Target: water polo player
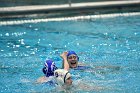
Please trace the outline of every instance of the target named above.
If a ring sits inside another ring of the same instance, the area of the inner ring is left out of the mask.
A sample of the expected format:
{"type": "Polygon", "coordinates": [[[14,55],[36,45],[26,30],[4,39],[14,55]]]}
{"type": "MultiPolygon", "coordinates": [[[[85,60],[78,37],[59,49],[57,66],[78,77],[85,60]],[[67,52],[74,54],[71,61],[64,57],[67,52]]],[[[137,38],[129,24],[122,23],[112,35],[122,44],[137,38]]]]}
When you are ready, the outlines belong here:
{"type": "Polygon", "coordinates": [[[57,84],[61,85],[59,84],[64,85],[64,84],[67,85],[71,85],[72,84],[71,75],[68,71],[69,66],[67,69],[68,63],[64,62],[65,67],[63,68],[65,69],[57,69],[57,67],[56,67],[54,62],[51,60],[46,60],[44,64],[44,66],[42,70],[45,76],[41,77],[37,80],[37,83],[44,83],[49,81],[53,81],[55,79],[57,84]]]}
{"type": "Polygon", "coordinates": [[[44,66],[42,70],[45,76],[43,76],[41,77],[37,80],[38,83],[44,83],[45,82],[51,81],[51,79],[52,77],[51,76],[54,76],[54,72],[58,68],[55,66],[55,62],[53,62],[52,60],[47,60],[45,61],[44,66]],[[51,78],[50,77],[51,77],[51,78]]]}
{"type": "Polygon", "coordinates": [[[79,70],[83,70],[89,68],[88,66],[85,66],[82,64],[79,65],[78,62],[79,64],[78,60],[79,62],[79,58],[77,54],[73,51],[65,51],[67,52],[63,52],[60,56],[62,57],[63,61],[63,68],[66,67],[64,63],[65,62],[69,64],[69,68],[71,68],[79,70]]]}

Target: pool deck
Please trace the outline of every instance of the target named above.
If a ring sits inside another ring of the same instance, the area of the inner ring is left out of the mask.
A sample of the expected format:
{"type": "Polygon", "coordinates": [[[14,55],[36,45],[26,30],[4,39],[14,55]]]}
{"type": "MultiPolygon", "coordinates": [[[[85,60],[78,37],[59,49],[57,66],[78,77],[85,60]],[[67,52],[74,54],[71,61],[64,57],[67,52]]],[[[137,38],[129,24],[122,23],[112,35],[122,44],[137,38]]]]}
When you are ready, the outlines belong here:
{"type": "Polygon", "coordinates": [[[140,10],[140,0],[134,0],[132,1],[112,1],[100,2],[96,2],[80,3],[69,4],[57,5],[40,5],[28,6],[24,6],[8,7],[4,7],[0,8],[0,17],[8,16],[17,15],[25,15],[29,14],[42,13],[56,13],[73,11],[80,11],[87,10],[92,9],[90,10],[95,10],[95,12],[100,12],[96,10],[104,11],[106,9],[119,9],[119,10],[124,8],[128,8],[133,11],[135,11],[136,8],[139,8],[140,10]]]}

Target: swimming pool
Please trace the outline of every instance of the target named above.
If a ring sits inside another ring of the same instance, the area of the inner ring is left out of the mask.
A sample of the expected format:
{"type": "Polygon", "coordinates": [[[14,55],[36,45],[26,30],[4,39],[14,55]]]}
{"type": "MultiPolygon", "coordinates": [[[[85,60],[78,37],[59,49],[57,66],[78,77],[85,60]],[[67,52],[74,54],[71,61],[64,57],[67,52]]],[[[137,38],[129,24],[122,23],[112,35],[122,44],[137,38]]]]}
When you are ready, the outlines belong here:
{"type": "Polygon", "coordinates": [[[136,16],[125,16],[111,17],[105,18],[76,20],[56,21],[42,22],[11,25],[1,25],[0,28],[1,29],[0,34],[0,93],[14,92],[12,93],[19,92],[23,93],[30,92],[34,92],[69,93],[80,93],[84,92],[105,93],[140,93],[140,66],[140,46],[140,16],[138,15],[136,16]],[[49,58],[53,59],[58,67],[61,67],[61,58],[59,57],[60,53],[67,50],[72,50],[76,51],[80,58],[80,62],[82,62],[94,68],[92,71],[76,71],[72,72],[74,80],[74,87],[66,90],[59,89],[52,85],[47,84],[35,84],[36,79],[43,75],[41,71],[45,59],[49,58]]]}

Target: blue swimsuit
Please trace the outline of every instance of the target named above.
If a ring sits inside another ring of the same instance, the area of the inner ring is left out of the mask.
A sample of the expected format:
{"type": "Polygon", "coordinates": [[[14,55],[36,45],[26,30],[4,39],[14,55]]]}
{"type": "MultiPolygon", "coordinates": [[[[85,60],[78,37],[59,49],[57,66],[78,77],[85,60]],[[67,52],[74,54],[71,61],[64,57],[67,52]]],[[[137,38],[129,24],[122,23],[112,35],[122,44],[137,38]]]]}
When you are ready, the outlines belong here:
{"type": "Polygon", "coordinates": [[[86,70],[92,68],[88,66],[76,66],[78,67],[74,68],[74,70],[86,70]]]}

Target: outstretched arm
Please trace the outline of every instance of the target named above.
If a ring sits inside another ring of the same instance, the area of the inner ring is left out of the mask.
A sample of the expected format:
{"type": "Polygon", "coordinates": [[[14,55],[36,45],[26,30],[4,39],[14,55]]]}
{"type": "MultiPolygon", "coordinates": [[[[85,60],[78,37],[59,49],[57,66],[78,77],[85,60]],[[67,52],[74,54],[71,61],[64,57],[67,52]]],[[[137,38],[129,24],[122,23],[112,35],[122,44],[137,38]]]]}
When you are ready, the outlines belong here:
{"type": "Polygon", "coordinates": [[[64,69],[68,71],[69,71],[69,65],[67,60],[67,56],[68,52],[63,52],[60,56],[62,57],[63,61],[64,69]]]}
{"type": "Polygon", "coordinates": [[[43,77],[39,77],[36,82],[37,83],[44,83],[48,81],[48,78],[45,76],[41,76],[43,77]]]}

